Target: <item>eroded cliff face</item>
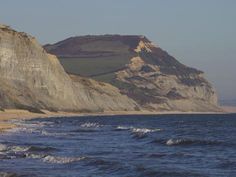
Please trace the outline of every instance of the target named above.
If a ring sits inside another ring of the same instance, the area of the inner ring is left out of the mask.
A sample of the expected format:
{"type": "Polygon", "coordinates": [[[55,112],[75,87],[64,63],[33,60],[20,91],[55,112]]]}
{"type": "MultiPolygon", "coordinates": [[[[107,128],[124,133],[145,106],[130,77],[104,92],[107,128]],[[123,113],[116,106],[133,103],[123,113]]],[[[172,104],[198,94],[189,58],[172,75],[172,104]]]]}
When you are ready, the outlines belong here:
{"type": "Polygon", "coordinates": [[[52,45],[45,46],[47,51],[60,57],[61,61],[67,72],[90,76],[95,79],[110,83],[120,89],[121,93],[125,94],[137,102],[143,109],[153,111],[221,111],[217,106],[217,95],[215,90],[209,82],[203,77],[203,72],[193,68],[188,67],[179,62],[165,51],[151,42],[145,36],[131,36],[109,35],[105,35],[103,36],[87,36],[70,38],[52,45]],[[80,66],[86,67],[85,62],[89,64],[85,73],[80,71],[80,66]],[[90,66],[94,64],[96,67],[97,71],[90,70],[90,66]],[[105,72],[104,68],[109,68],[105,72]]]}
{"type": "Polygon", "coordinates": [[[111,85],[99,83],[95,81],[88,80],[87,84],[80,82],[73,82],[70,76],[66,74],[63,68],[56,57],[47,53],[38,43],[34,38],[24,33],[20,33],[4,25],[0,25],[0,108],[42,109],[57,110],[72,111],[109,111],[113,110],[117,111],[124,110],[131,110],[138,109],[136,103],[131,99],[126,96],[120,94],[118,90],[111,85]],[[100,89],[90,89],[97,86],[98,84],[100,89]]]}
{"type": "Polygon", "coordinates": [[[116,72],[116,81],[125,83],[127,87],[132,88],[132,89],[121,88],[122,92],[135,100],[145,109],[163,111],[220,111],[217,105],[217,95],[215,90],[209,82],[203,77],[203,72],[193,68],[190,68],[180,63],[167,53],[160,48],[149,41],[144,37],[140,37],[140,42],[134,50],[137,54],[136,56],[130,59],[130,63],[126,65],[126,69],[116,72]]]}
{"type": "Polygon", "coordinates": [[[131,58],[131,63],[127,67],[127,68],[116,73],[117,79],[116,83],[119,82],[123,82],[130,89],[121,88],[122,92],[126,94],[130,97],[134,99],[145,109],[151,110],[166,111],[217,111],[217,96],[215,91],[212,87],[204,78],[201,74],[191,74],[191,76],[181,75],[171,75],[163,73],[159,67],[155,65],[147,64],[142,58],[138,57],[131,58]]]}

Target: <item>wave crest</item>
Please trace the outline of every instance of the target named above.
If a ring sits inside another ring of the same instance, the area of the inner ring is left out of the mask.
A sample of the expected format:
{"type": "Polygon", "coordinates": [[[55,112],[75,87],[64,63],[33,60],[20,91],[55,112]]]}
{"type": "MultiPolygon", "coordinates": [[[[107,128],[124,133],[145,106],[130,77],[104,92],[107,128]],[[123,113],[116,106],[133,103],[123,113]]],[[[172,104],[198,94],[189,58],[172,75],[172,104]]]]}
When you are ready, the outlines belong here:
{"type": "Polygon", "coordinates": [[[133,128],[134,127],[122,126],[118,126],[114,129],[117,131],[129,130],[133,128]]]}
{"type": "Polygon", "coordinates": [[[18,152],[24,152],[28,151],[30,147],[20,146],[12,146],[12,148],[11,146],[9,150],[15,152],[15,153],[18,152]]]}
{"type": "Polygon", "coordinates": [[[140,139],[144,138],[150,133],[156,132],[161,130],[159,129],[155,129],[141,128],[132,128],[131,130],[131,134],[132,133],[134,138],[140,139]]]}
{"type": "Polygon", "coordinates": [[[130,131],[132,131],[132,133],[145,133],[143,134],[154,132],[161,131],[161,129],[155,129],[141,128],[134,128],[130,131]]]}
{"type": "Polygon", "coordinates": [[[49,155],[43,158],[43,162],[57,164],[66,164],[75,162],[80,161],[86,158],[84,157],[73,158],[71,157],[58,157],[49,155]]]}
{"type": "Polygon", "coordinates": [[[93,123],[87,122],[82,124],[81,123],[80,127],[85,128],[98,128],[102,126],[98,123],[93,123]]]}
{"type": "Polygon", "coordinates": [[[170,146],[183,145],[217,145],[221,144],[221,142],[209,140],[202,140],[186,139],[168,139],[170,140],[166,141],[166,145],[170,146]]]}
{"type": "Polygon", "coordinates": [[[0,144],[0,152],[5,151],[7,150],[7,146],[3,144],[0,144]]]}
{"type": "Polygon", "coordinates": [[[127,126],[117,126],[115,129],[115,131],[130,131],[132,135],[136,138],[142,138],[146,137],[148,133],[152,133],[154,132],[161,131],[161,129],[155,128],[157,129],[145,128],[137,128],[130,126],[131,127],[127,126]]]}

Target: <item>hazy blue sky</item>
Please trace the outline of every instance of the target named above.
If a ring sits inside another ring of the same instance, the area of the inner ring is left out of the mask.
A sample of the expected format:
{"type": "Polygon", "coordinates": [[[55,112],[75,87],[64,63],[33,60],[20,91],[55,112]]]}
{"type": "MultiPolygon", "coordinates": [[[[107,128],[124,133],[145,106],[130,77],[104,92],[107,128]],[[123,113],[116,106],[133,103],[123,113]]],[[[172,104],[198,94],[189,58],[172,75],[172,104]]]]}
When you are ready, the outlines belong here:
{"type": "Polygon", "coordinates": [[[236,0],[0,0],[0,23],[7,24],[20,31],[24,31],[36,37],[42,44],[53,43],[71,36],[90,34],[140,34],[145,35],[151,40],[160,46],[183,63],[205,71],[206,75],[217,89],[221,99],[227,99],[236,98],[236,59],[235,55],[236,47],[236,0]]]}

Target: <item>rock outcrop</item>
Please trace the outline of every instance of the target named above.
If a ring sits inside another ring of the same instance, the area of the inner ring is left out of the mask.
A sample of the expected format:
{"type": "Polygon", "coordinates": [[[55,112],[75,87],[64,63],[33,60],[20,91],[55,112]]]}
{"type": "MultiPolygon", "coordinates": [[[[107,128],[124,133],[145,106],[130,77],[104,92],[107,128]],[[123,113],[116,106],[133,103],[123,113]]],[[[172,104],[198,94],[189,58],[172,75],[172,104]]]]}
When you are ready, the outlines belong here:
{"type": "Polygon", "coordinates": [[[13,108],[28,109],[34,111],[40,110],[41,109],[69,111],[84,111],[88,112],[95,111],[110,111],[133,110],[138,109],[137,104],[126,96],[120,94],[119,90],[113,86],[103,83],[84,78],[77,78],[75,83],[71,78],[64,70],[56,57],[47,53],[38,43],[35,38],[30,36],[25,33],[15,31],[7,26],[0,25],[0,108],[13,108]]]}
{"type": "Polygon", "coordinates": [[[144,36],[130,36],[108,35],[102,36],[92,36],[76,37],[70,38],[52,45],[46,45],[45,48],[48,52],[58,56],[65,69],[69,73],[73,73],[79,75],[92,77],[97,80],[107,82],[119,88],[121,92],[134,100],[144,109],[152,111],[219,111],[217,104],[217,95],[215,90],[209,82],[203,77],[203,72],[193,68],[188,67],[182,64],[159,47],[155,45],[144,36]],[[91,69],[91,65],[95,65],[96,69],[91,69]]]}

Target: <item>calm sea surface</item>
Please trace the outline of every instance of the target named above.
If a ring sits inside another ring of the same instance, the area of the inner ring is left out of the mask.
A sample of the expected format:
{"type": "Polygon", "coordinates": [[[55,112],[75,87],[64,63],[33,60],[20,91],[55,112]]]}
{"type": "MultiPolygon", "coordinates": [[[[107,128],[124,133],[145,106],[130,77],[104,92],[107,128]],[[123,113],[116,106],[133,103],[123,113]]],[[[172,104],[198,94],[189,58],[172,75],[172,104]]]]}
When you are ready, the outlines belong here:
{"type": "Polygon", "coordinates": [[[0,176],[33,176],[80,177],[172,177],[236,177],[236,114],[228,115],[161,115],[105,116],[85,117],[38,119],[27,121],[21,121],[15,122],[20,127],[0,135],[0,176]]]}

